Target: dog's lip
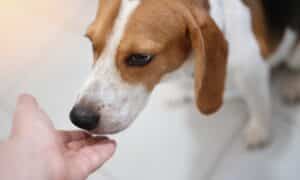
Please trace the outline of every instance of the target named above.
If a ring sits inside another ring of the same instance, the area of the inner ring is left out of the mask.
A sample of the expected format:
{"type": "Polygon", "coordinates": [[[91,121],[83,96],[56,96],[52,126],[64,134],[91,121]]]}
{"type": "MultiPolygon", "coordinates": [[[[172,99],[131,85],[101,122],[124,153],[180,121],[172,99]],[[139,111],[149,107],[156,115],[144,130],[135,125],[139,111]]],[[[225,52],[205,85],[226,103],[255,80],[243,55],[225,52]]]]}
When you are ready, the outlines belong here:
{"type": "Polygon", "coordinates": [[[125,128],[113,130],[107,130],[109,131],[105,130],[96,130],[98,129],[91,131],[87,132],[90,133],[90,134],[99,136],[100,134],[100,136],[107,135],[114,135],[119,133],[123,131],[129,127],[125,127],[125,128]]]}
{"type": "Polygon", "coordinates": [[[91,134],[96,135],[114,135],[119,133],[129,128],[132,123],[132,121],[122,126],[115,126],[115,127],[110,129],[106,128],[101,128],[99,127],[94,130],[88,132],[91,134]]]}

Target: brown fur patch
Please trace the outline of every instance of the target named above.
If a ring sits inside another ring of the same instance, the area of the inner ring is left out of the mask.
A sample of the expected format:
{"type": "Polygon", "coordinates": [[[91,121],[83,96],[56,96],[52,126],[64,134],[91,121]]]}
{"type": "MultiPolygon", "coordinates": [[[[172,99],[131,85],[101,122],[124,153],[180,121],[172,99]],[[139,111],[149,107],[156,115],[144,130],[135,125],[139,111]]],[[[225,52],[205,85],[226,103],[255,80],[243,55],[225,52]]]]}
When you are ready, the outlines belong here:
{"type": "Polygon", "coordinates": [[[121,0],[101,0],[98,6],[98,10],[95,21],[92,23],[88,29],[86,36],[92,41],[93,47],[94,57],[94,61],[96,61],[99,57],[102,51],[106,44],[106,42],[109,36],[114,24],[116,18],[119,12],[120,7],[121,3],[121,0]]]}
{"type": "Polygon", "coordinates": [[[196,100],[197,106],[200,111],[205,114],[210,114],[215,112],[222,106],[223,102],[223,98],[225,86],[226,72],[228,53],[228,45],[223,34],[211,17],[209,15],[207,11],[198,9],[193,6],[191,9],[192,16],[188,16],[187,20],[189,23],[189,29],[192,46],[194,50],[195,56],[195,86],[196,100]]]}
{"type": "Polygon", "coordinates": [[[267,21],[262,2],[261,0],[243,0],[244,2],[249,8],[251,12],[252,22],[253,31],[259,44],[261,51],[262,56],[266,59],[267,58],[275,52],[279,45],[282,39],[283,35],[284,34],[275,34],[269,29],[267,21]]]}

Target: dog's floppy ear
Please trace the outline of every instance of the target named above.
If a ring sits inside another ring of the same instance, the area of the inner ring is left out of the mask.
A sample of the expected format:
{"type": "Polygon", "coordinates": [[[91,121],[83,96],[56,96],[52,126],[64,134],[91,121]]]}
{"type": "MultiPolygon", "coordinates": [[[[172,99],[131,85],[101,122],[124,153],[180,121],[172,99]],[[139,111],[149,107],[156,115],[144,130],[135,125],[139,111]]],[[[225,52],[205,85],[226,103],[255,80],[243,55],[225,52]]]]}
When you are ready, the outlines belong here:
{"type": "Polygon", "coordinates": [[[222,32],[217,26],[213,19],[209,15],[206,9],[196,9],[192,9],[187,17],[187,23],[189,35],[195,57],[195,86],[196,100],[197,106],[200,111],[205,114],[210,114],[215,112],[222,106],[223,102],[223,96],[225,87],[226,71],[228,51],[227,41],[225,39],[222,32]]]}
{"type": "Polygon", "coordinates": [[[101,52],[105,45],[105,43],[110,32],[111,31],[116,18],[119,13],[119,11],[121,4],[121,0],[99,0],[98,8],[96,17],[92,24],[89,27],[87,31],[86,36],[87,37],[93,42],[95,53],[97,57],[101,52]]]}
{"type": "Polygon", "coordinates": [[[89,27],[86,34],[87,37],[91,38],[95,35],[96,31],[101,31],[101,30],[107,33],[106,31],[109,31],[112,26],[113,26],[114,20],[118,14],[121,4],[121,0],[99,0],[98,4],[98,8],[97,13],[95,19],[91,25],[89,27]],[[108,28],[106,29],[95,30],[98,28],[108,28]]]}

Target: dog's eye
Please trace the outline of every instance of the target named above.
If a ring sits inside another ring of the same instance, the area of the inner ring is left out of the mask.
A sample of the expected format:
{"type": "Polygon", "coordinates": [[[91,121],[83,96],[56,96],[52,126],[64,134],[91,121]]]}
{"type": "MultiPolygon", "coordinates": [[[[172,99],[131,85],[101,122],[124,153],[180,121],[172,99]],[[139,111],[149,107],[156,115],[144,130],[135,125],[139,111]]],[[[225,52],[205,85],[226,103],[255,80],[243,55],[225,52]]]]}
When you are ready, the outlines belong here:
{"type": "Polygon", "coordinates": [[[126,64],[129,66],[135,66],[139,67],[144,66],[148,64],[153,60],[154,56],[149,54],[133,54],[129,56],[126,60],[126,64]]]}

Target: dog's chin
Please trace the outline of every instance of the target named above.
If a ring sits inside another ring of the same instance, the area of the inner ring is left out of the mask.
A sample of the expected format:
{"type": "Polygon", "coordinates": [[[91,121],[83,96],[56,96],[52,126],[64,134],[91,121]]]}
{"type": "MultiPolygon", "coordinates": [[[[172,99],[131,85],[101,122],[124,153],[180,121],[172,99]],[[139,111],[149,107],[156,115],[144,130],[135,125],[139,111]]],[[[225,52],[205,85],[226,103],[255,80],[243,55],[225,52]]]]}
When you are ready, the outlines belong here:
{"type": "Polygon", "coordinates": [[[128,128],[123,128],[121,129],[115,129],[111,130],[107,129],[109,130],[105,129],[99,129],[98,131],[98,129],[91,131],[89,131],[90,134],[99,136],[104,135],[114,135],[119,133],[125,130],[126,129],[128,128]]]}
{"type": "Polygon", "coordinates": [[[99,125],[98,128],[89,132],[90,133],[94,135],[112,135],[117,134],[127,129],[131,124],[132,122],[132,121],[125,124],[121,123],[123,124],[114,124],[103,126],[105,125],[99,125]]]}

